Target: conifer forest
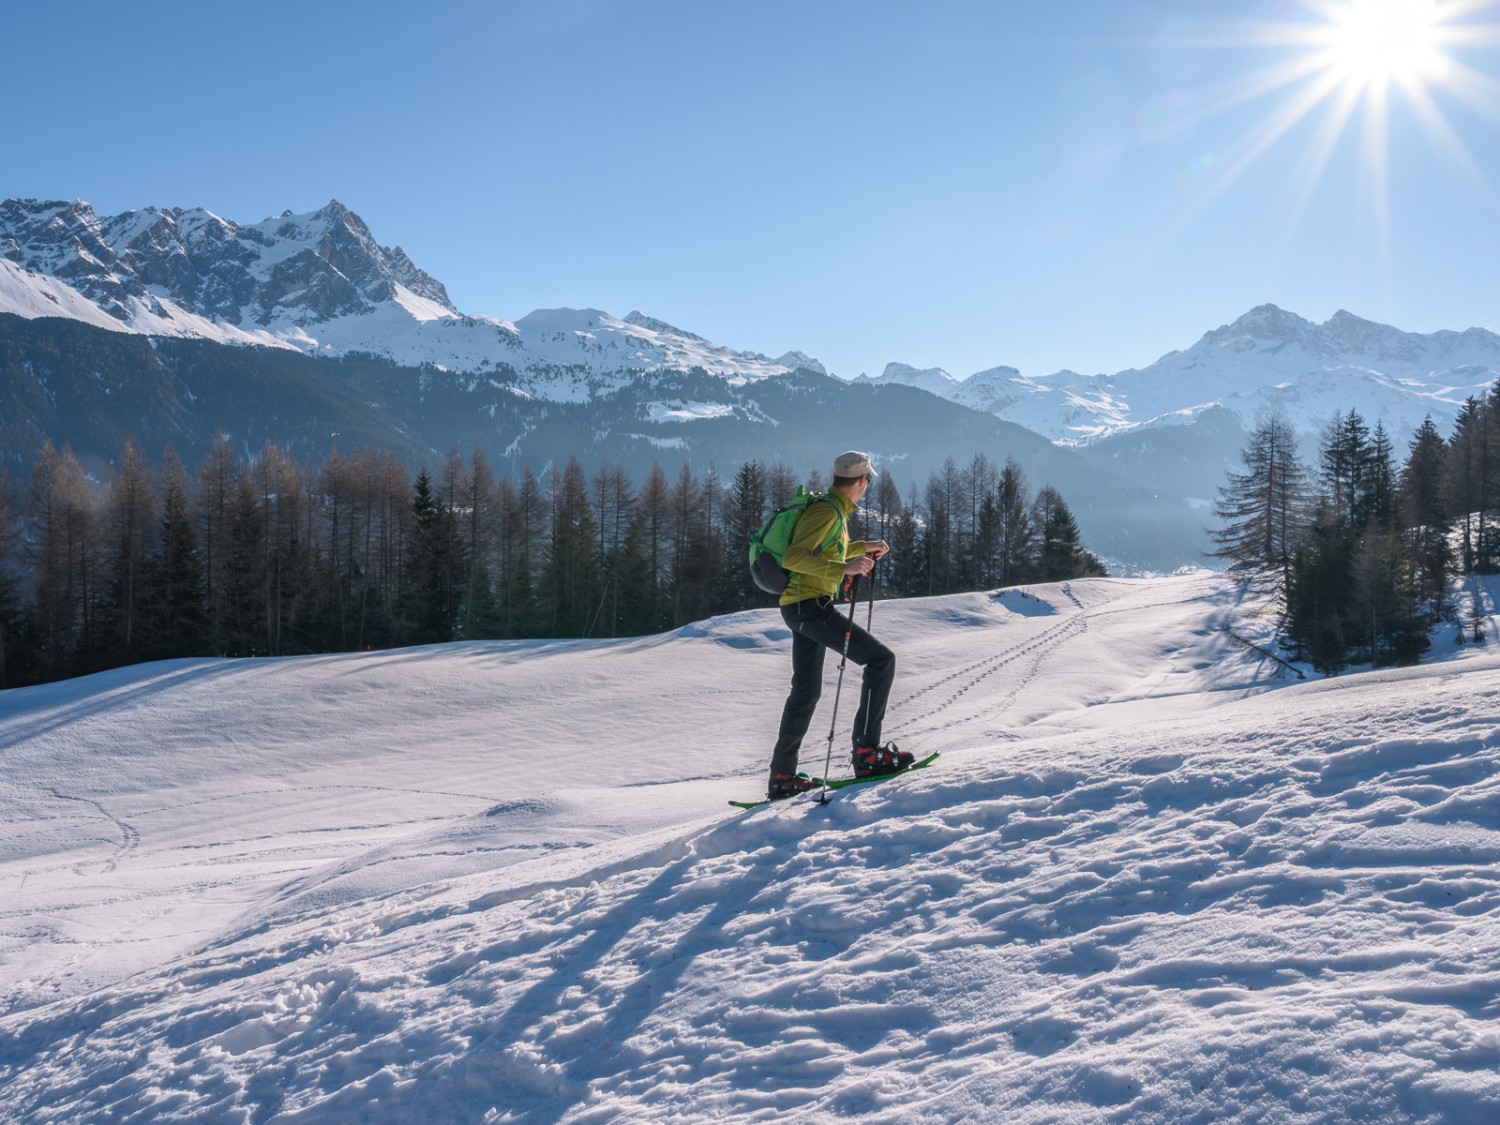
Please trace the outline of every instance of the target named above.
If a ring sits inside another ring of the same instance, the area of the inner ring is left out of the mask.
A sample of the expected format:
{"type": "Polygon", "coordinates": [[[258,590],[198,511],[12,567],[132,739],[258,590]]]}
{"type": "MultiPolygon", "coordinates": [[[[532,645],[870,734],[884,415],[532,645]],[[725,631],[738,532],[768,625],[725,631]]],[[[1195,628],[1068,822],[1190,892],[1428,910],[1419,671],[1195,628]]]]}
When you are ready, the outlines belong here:
{"type": "Polygon", "coordinates": [[[1482,641],[1480,617],[1471,603],[1469,620],[1457,612],[1452,594],[1467,575],[1494,573],[1500,566],[1500,530],[1493,512],[1500,497],[1500,382],[1486,396],[1467,399],[1446,441],[1429,415],[1410,440],[1401,463],[1383,424],[1370,425],[1355,409],[1330,421],[1321,434],[1315,465],[1303,464],[1291,426],[1279,415],[1261,419],[1242,454],[1243,471],[1231,474],[1213,509],[1222,525],[1214,531],[1217,553],[1247,583],[1270,590],[1283,614],[1282,643],[1292,656],[1328,676],[1354,664],[1414,664],[1428,647],[1431,631],[1447,620],[1461,641],[1482,641]]]}
{"type": "MultiPolygon", "coordinates": [[[[607,465],[589,475],[576,459],[540,477],[527,469],[517,481],[494,475],[482,454],[451,450],[440,464],[415,476],[391,452],[331,450],[319,465],[302,464],[273,444],[245,458],[221,435],[200,466],[185,467],[170,449],[154,464],[134,440],[126,441],[107,484],[90,479],[70,450],[45,446],[27,474],[0,469],[0,687],[43,682],[159,658],[297,655],[481,639],[596,638],[650,634],[723,613],[774,604],[748,578],[747,543],[766,516],[803,486],[821,491],[826,482],[776,463],[745,462],[728,478],[684,464],[674,476],[655,464],[643,481],[607,465]]],[[[961,467],[952,460],[904,498],[891,475],[879,475],[850,529],[852,538],[885,538],[893,549],[875,573],[875,597],[921,596],[1104,573],[1061,494],[1046,485],[1033,493],[1019,468],[977,455],[961,467]]]]}

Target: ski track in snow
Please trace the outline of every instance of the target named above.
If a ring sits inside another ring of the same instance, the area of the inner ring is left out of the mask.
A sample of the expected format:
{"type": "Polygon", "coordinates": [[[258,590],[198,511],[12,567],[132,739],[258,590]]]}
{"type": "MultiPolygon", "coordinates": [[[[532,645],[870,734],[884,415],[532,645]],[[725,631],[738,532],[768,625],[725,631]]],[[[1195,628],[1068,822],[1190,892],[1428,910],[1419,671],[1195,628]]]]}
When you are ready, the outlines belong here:
{"type": "Polygon", "coordinates": [[[150,667],[0,695],[0,966],[0,1119],[33,1121],[458,1122],[793,1120],[954,1121],[1496,1121],[1500,1107],[1500,657],[1483,646],[1437,652],[1429,665],[1296,683],[1226,638],[1228,625],[1261,643],[1272,623],[1221,578],[1201,577],[1107,581],[877,605],[874,626],[899,654],[889,733],[943,759],[911,777],[735,813],[722,805],[759,787],[787,678],[786,635],[773,611],[736,615],[635,642],[446,646],[407,653],[150,667]],[[530,769],[496,757],[497,729],[530,769]]]}

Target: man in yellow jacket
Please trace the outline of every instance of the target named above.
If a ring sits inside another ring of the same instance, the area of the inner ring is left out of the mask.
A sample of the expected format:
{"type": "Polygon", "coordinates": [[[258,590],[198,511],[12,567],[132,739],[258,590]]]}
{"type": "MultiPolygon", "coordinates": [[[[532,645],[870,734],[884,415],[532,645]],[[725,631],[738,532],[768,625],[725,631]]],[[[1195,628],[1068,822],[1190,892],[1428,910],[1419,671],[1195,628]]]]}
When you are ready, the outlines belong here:
{"type": "Polygon", "coordinates": [[[781,614],[792,632],[792,681],[772,758],[768,795],[773,801],[810,789],[814,783],[797,772],[799,752],[821,694],[825,651],[842,652],[848,632],[848,659],[863,667],[860,700],[853,727],[853,765],[857,776],[894,772],[910,765],[914,756],[879,740],[895,669],[895,653],[836,609],[837,596],[846,577],[866,576],[889,549],[885,541],[849,541],[847,523],[875,476],[868,454],[852,450],[837,456],[827,499],[810,503],[798,520],[780,563],[791,575],[780,601],[781,614]]]}

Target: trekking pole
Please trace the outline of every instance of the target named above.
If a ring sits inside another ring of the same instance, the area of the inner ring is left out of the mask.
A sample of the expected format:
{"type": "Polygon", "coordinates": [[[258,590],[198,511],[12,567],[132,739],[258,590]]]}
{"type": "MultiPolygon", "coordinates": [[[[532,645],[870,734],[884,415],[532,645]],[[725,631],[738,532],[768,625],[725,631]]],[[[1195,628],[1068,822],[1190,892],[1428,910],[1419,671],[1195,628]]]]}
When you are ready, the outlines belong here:
{"type": "Polygon", "coordinates": [[[870,574],[870,587],[867,599],[867,623],[866,628],[867,632],[872,632],[873,608],[877,591],[875,574],[880,560],[875,559],[870,574]]]}
{"type": "Polygon", "coordinates": [[[843,641],[833,710],[824,769],[821,779],[819,804],[827,804],[827,777],[831,762],[832,745],[836,734],[837,717],[843,676],[847,662],[847,655],[851,639],[860,580],[860,575],[856,574],[852,579],[849,614],[843,641]]]}

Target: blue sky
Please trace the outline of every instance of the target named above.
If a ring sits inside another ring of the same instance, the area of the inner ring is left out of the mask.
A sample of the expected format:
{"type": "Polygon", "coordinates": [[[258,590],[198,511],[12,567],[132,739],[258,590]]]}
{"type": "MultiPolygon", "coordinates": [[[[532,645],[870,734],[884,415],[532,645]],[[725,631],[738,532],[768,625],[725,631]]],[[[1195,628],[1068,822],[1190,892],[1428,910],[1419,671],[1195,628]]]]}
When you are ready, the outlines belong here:
{"type": "Polygon", "coordinates": [[[1445,71],[1389,92],[1383,157],[1369,155],[1371,94],[1352,99],[1347,129],[1327,126],[1345,82],[1250,159],[1270,122],[1328,68],[1256,95],[1257,76],[1313,54],[1296,36],[1325,29],[1352,0],[1095,0],[956,2],[509,0],[487,3],[168,3],[7,4],[8,50],[0,81],[6,120],[0,195],[87,199],[103,214],[146,206],[202,206],[243,223],[340,199],[443,283],[463,311],[515,319],[537,307],[592,306],[621,315],[636,308],[727,345],[774,354],[797,347],[847,377],[898,361],[965,374],[1003,363],[1030,375],[1138,367],[1267,301],[1321,322],[1340,308],[1413,331],[1500,325],[1500,87],[1474,77],[1500,71],[1500,47],[1485,27],[1500,22],[1500,0],[1468,0],[1446,13],[1445,71]]]}

